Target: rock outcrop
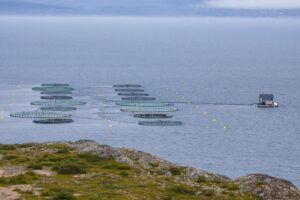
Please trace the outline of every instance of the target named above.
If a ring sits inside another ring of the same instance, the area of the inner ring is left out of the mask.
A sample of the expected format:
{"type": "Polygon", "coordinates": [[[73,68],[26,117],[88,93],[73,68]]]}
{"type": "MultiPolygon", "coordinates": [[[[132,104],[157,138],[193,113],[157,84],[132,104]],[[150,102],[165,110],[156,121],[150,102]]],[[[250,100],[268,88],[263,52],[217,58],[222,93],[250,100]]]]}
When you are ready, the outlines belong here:
{"type": "Polygon", "coordinates": [[[255,174],[244,176],[234,180],[222,175],[190,167],[179,165],[159,158],[148,153],[127,148],[115,148],[107,145],[103,145],[91,140],[81,140],[74,142],[67,142],[66,144],[79,152],[92,152],[102,157],[109,158],[113,158],[120,162],[125,163],[138,170],[141,170],[149,168],[154,165],[158,167],[164,175],[172,175],[172,168],[179,169],[178,178],[186,182],[194,182],[200,176],[204,177],[208,180],[222,181],[224,182],[229,181],[233,181],[239,184],[239,190],[242,192],[249,192],[264,200],[300,200],[300,191],[289,181],[266,175],[262,174],[255,174]]]}

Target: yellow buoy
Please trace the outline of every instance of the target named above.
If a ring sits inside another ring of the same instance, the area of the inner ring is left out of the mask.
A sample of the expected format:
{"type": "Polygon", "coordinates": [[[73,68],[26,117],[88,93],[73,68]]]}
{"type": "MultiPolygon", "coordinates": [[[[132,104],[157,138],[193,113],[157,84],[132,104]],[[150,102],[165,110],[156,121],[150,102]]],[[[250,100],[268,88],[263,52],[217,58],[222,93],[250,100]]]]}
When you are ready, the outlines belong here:
{"type": "Polygon", "coordinates": [[[114,126],[111,124],[109,124],[108,127],[111,128],[114,126]]]}

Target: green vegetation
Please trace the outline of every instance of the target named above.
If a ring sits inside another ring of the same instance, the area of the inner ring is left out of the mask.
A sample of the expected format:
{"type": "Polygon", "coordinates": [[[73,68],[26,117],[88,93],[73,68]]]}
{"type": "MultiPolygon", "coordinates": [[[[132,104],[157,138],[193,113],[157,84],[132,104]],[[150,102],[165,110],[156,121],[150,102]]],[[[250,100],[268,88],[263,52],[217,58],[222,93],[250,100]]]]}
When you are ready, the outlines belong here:
{"type": "Polygon", "coordinates": [[[150,168],[146,169],[136,162],[134,166],[119,162],[111,158],[104,158],[92,153],[79,153],[64,144],[27,144],[21,145],[15,144],[13,145],[0,145],[0,169],[14,168],[18,169],[15,174],[7,176],[0,176],[0,186],[3,187],[15,186],[21,184],[30,185],[33,189],[24,191],[18,188],[13,191],[20,193],[20,199],[80,200],[106,200],[113,199],[120,200],[143,199],[182,200],[253,200],[257,199],[249,194],[241,193],[237,184],[233,182],[211,181],[204,176],[200,176],[191,184],[180,179],[181,175],[184,175],[184,168],[176,166],[161,168],[159,163],[150,163],[150,168]]]}
{"type": "Polygon", "coordinates": [[[198,177],[196,182],[198,183],[202,183],[206,182],[206,177],[202,175],[198,177]]]}
{"type": "Polygon", "coordinates": [[[172,175],[177,176],[175,175],[180,175],[182,172],[182,168],[180,167],[170,167],[169,170],[170,171],[172,175]]]}
{"type": "Polygon", "coordinates": [[[225,188],[229,190],[239,190],[239,185],[237,183],[231,182],[225,182],[220,185],[222,186],[220,187],[225,188]]]}

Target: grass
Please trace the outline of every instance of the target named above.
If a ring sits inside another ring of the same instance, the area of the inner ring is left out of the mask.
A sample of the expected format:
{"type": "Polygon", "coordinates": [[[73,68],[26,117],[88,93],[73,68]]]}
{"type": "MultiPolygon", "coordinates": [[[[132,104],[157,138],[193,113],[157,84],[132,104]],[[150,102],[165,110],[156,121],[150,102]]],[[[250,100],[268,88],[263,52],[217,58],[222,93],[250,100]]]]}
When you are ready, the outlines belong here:
{"type": "Polygon", "coordinates": [[[44,144],[34,145],[29,144],[23,145],[0,145],[0,154],[4,155],[0,163],[0,167],[14,166],[23,166],[27,172],[10,177],[0,177],[0,186],[3,187],[20,184],[29,184],[40,188],[39,195],[32,191],[26,192],[17,190],[20,194],[22,199],[79,200],[107,200],[111,199],[120,200],[143,199],[182,200],[241,200],[256,199],[252,196],[239,193],[238,186],[231,182],[225,183],[221,182],[217,183],[208,180],[203,176],[199,176],[192,187],[188,185],[184,182],[178,181],[178,176],[184,174],[184,168],[174,166],[165,168],[166,172],[171,172],[171,176],[160,172],[159,163],[154,163],[150,164],[150,169],[145,169],[140,165],[139,170],[124,163],[119,162],[111,158],[103,158],[93,153],[79,153],[67,146],[62,144],[54,144],[48,145],[44,144]],[[45,169],[55,172],[52,176],[39,175],[34,171],[45,169]],[[207,185],[213,188],[204,190],[202,185],[207,185]],[[215,189],[221,189],[225,191],[221,193],[217,193],[215,189]]]}

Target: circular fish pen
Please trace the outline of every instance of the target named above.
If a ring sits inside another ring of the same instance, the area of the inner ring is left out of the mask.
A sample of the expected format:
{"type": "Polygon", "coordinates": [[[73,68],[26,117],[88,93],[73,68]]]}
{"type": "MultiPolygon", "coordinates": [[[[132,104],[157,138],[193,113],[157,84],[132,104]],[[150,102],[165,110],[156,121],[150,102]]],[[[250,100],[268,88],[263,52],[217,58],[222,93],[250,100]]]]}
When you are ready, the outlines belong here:
{"type": "Polygon", "coordinates": [[[160,119],[167,118],[171,118],[174,116],[165,114],[151,113],[153,114],[149,113],[145,113],[147,114],[136,114],[132,115],[136,118],[140,118],[153,119],[160,119]]]}
{"type": "Polygon", "coordinates": [[[141,85],[137,84],[116,84],[114,85],[113,86],[113,87],[128,88],[133,87],[131,88],[143,87],[141,85]]]}
{"type": "Polygon", "coordinates": [[[63,100],[72,99],[72,97],[70,96],[43,96],[39,97],[42,99],[46,99],[51,100],[49,99],[53,100],[51,99],[58,100],[63,100]]]}
{"type": "Polygon", "coordinates": [[[69,107],[59,106],[55,106],[53,107],[40,107],[39,109],[42,111],[59,111],[63,112],[74,111],[78,108],[74,107],[69,107]]]}
{"type": "Polygon", "coordinates": [[[115,89],[116,92],[144,92],[144,90],[142,89],[115,89]]]}
{"type": "Polygon", "coordinates": [[[72,95],[72,92],[70,91],[44,91],[39,94],[43,95],[72,95]]]}
{"type": "Polygon", "coordinates": [[[171,106],[171,104],[167,102],[148,102],[142,101],[140,102],[136,101],[138,102],[124,101],[116,101],[116,105],[123,106],[140,107],[164,107],[171,106]]]}
{"type": "Polygon", "coordinates": [[[32,90],[37,91],[48,92],[65,91],[69,92],[74,90],[74,88],[68,87],[33,87],[32,90]]]}
{"type": "Polygon", "coordinates": [[[180,121],[166,121],[158,120],[156,121],[142,121],[138,122],[139,125],[150,126],[179,126],[184,124],[180,121]]]}
{"type": "Polygon", "coordinates": [[[62,118],[71,117],[71,114],[67,113],[53,112],[36,111],[32,111],[30,112],[21,112],[10,114],[11,117],[22,118],[62,118]]]}
{"type": "Polygon", "coordinates": [[[60,106],[70,106],[83,105],[87,103],[83,101],[70,99],[71,100],[42,100],[31,102],[31,105],[37,105],[46,107],[47,105],[47,107],[60,106]]]}
{"type": "Polygon", "coordinates": [[[149,96],[149,94],[145,93],[118,93],[119,96],[149,96]]]}
{"type": "Polygon", "coordinates": [[[72,119],[64,118],[56,118],[52,119],[47,119],[37,120],[33,120],[33,123],[40,124],[61,124],[68,123],[72,123],[73,121],[72,119]]]}
{"type": "Polygon", "coordinates": [[[159,108],[155,107],[124,107],[126,108],[121,108],[120,111],[125,112],[137,112],[152,113],[169,112],[173,112],[178,111],[178,108],[172,107],[163,107],[159,108]]]}
{"type": "Polygon", "coordinates": [[[157,99],[154,97],[123,97],[120,99],[127,101],[134,101],[132,102],[137,101],[153,101],[157,99]]]}
{"type": "Polygon", "coordinates": [[[59,83],[45,83],[40,85],[43,87],[69,87],[70,85],[69,84],[59,83]]]}

